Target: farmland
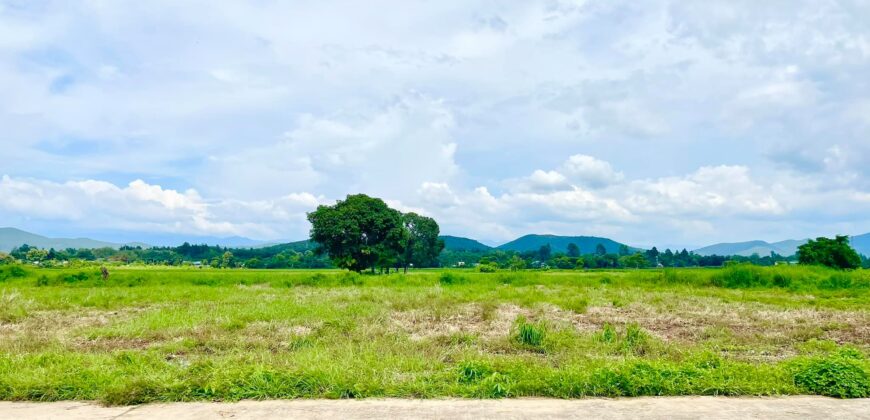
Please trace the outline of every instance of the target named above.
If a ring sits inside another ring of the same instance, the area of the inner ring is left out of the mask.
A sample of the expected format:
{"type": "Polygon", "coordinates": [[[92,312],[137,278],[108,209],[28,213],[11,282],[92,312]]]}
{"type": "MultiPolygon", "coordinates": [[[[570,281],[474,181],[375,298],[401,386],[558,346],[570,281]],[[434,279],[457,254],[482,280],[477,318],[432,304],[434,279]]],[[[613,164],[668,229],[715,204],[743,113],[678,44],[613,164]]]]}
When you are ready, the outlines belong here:
{"type": "Polygon", "coordinates": [[[408,274],[364,275],[338,270],[268,270],[116,267],[104,282],[98,268],[46,269],[0,266],[0,400],[98,400],[110,405],[159,401],[222,400],[281,398],[448,397],[492,398],[530,396],[559,397],[665,395],[761,395],[814,394],[848,397],[870,396],[870,272],[793,266],[763,267],[740,265],[720,269],[476,272],[460,270],[416,270],[408,274]]]}

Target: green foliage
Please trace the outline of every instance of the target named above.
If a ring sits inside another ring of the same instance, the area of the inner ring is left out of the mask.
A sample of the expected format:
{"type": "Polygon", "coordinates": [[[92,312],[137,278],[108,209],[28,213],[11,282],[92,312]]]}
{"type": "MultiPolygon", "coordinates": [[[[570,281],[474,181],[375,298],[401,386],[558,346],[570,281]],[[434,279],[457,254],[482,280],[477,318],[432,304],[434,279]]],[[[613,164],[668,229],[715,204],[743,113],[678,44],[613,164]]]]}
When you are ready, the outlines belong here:
{"type": "Polygon", "coordinates": [[[854,353],[851,358],[847,355],[836,355],[825,358],[815,358],[799,367],[794,376],[795,383],[799,386],[814,394],[842,398],[864,398],[870,396],[870,375],[860,361],[854,358],[854,353]]]}
{"type": "Polygon", "coordinates": [[[458,369],[458,380],[463,383],[472,383],[477,382],[493,374],[493,369],[485,363],[473,361],[469,361],[459,364],[458,369]]]}
{"type": "Polygon", "coordinates": [[[4,266],[0,267],[0,282],[6,281],[8,279],[19,278],[27,276],[27,271],[23,268],[17,265],[11,265],[9,266],[4,266]]]}
{"type": "Polygon", "coordinates": [[[447,272],[443,272],[439,277],[439,283],[444,286],[448,286],[457,284],[461,284],[466,282],[466,278],[463,276],[458,274],[447,272]]]}
{"type": "Polygon", "coordinates": [[[497,272],[499,268],[497,264],[493,263],[481,263],[478,267],[478,271],[482,273],[493,273],[497,272]]]}
{"type": "Polygon", "coordinates": [[[312,223],[311,240],[319,245],[318,251],[327,253],[336,266],[359,272],[370,267],[373,273],[376,267],[387,268],[401,266],[406,268],[410,266],[423,267],[434,265],[438,256],[444,247],[444,242],[439,239],[439,226],[433,219],[413,213],[403,214],[396,210],[390,208],[380,199],[359,194],[349,195],[332,206],[321,205],[315,211],[308,214],[308,220],[312,223]]]}
{"type": "Polygon", "coordinates": [[[434,219],[411,212],[402,215],[402,220],[404,231],[403,239],[401,244],[402,252],[401,251],[400,265],[406,267],[410,265],[417,267],[429,267],[436,264],[438,256],[444,248],[444,242],[439,237],[440,230],[438,225],[434,219]]]}
{"type": "Polygon", "coordinates": [[[820,237],[815,240],[810,240],[805,244],[800,246],[797,253],[798,259],[801,264],[812,265],[822,265],[833,268],[846,269],[853,269],[861,267],[861,259],[857,252],[850,245],[848,236],[841,236],[839,235],[832,239],[820,237]]]}

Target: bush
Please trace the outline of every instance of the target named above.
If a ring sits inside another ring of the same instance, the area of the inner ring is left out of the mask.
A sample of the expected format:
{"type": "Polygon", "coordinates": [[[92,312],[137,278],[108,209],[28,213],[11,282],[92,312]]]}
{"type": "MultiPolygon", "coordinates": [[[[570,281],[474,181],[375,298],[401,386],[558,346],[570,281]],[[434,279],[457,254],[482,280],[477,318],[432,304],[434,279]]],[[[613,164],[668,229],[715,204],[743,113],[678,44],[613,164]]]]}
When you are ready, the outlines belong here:
{"type": "Polygon", "coordinates": [[[815,394],[840,398],[862,398],[870,396],[870,377],[858,360],[843,355],[839,355],[824,359],[814,359],[799,369],[794,376],[795,384],[815,394]]]}
{"type": "Polygon", "coordinates": [[[466,278],[460,275],[455,274],[447,272],[441,274],[439,278],[439,283],[444,286],[457,284],[461,284],[466,282],[466,278]]]}
{"type": "Polygon", "coordinates": [[[39,286],[54,286],[66,284],[72,284],[81,283],[93,279],[99,278],[99,274],[95,273],[80,272],[72,274],[60,274],[51,279],[45,275],[41,275],[37,280],[35,285],[39,286]]]}
{"type": "Polygon", "coordinates": [[[28,273],[23,268],[17,265],[12,265],[0,268],[0,282],[4,281],[8,279],[13,278],[25,277],[28,273]]]}
{"type": "Polygon", "coordinates": [[[764,271],[759,267],[754,266],[750,264],[735,264],[727,267],[715,274],[712,279],[713,284],[717,286],[729,288],[743,288],[767,286],[772,283],[764,271]]]}
{"type": "Polygon", "coordinates": [[[482,273],[494,273],[498,271],[498,267],[496,264],[492,263],[489,263],[485,264],[480,264],[478,267],[478,271],[482,273]]]}

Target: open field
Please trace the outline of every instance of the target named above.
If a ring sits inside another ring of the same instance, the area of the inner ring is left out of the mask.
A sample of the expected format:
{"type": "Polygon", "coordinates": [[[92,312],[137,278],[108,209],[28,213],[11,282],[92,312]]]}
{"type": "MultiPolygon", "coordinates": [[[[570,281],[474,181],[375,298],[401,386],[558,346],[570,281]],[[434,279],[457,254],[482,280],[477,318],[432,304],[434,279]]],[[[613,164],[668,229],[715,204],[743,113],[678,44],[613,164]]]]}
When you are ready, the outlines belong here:
{"type": "Polygon", "coordinates": [[[464,271],[419,271],[406,275],[364,276],[338,271],[288,271],[115,268],[105,284],[96,269],[61,270],[0,268],[0,400],[97,400],[110,404],[168,401],[312,398],[400,397],[405,398],[458,397],[486,398],[532,396],[567,398],[590,396],[823,394],[844,397],[870,396],[870,271],[839,272],[820,268],[739,266],[723,269],[700,269],[593,272],[576,271],[475,273],[464,271]]]}

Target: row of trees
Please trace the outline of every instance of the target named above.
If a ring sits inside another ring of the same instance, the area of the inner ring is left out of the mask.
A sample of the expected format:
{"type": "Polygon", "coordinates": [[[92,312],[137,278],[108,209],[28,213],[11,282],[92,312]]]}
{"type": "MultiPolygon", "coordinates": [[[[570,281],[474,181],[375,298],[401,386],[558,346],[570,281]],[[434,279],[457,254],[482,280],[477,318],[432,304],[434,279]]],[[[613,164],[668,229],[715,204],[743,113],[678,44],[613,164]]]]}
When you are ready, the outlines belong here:
{"type": "Polygon", "coordinates": [[[259,248],[229,248],[217,246],[184,244],[177,247],[161,247],[147,248],[126,246],[119,249],[108,248],[84,249],[46,250],[24,245],[13,250],[7,257],[11,262],[16,260],[50,267],[83,261],[95,261],[124,264],[138,264],[180,266],[186,264],[198,264],[219,268],[245,267],[250,268],[328,268],[333,266],[328,258],[314,253],[314,246],[306,241],[259,248]]]}
{"type": "Polygon", "coordinates": [[[373,273],[378,268],[389,272],[390,268],[403,268],[406,272],[409,266],[426,267],[437,265],[437,258],[445,246],[439,238],[440,230],[438,224],[432,219],[412,212],[404,214],[388,206],[383,200],[362,194],[350,195],[331,206],[322,205],[307,215],[312,227],[310,234],[312,242],[318,244],[317,252],[326,253],[336,266],[359,272],[369,268],[373,273]]]}
{"type": "Polygon", "coordinates": [[[456,251],[446,250],[439,257],[442,266],[464,266],[484,265],[503,269],[532,268],[546,267],[563,269],[630,268],[669,267],[719,267],[730,261],[751,263],[757,265],[767,266],[793,260],[774,253],[763,257],[756,255],[746,257],[738,256],[698,255],[684,249],[676,252],[669,249],[661,252],[654,248],[641,252],[632,252],[626,247],[622,246],[618,253],[607,253],[603,245],[596,247],[595,252],[581,255],[576,244],[569,244],[566,251],[553,253],[550,245],[545,245],[536,251],[519,252],[498,250],[480,251],[456,251]]]}

